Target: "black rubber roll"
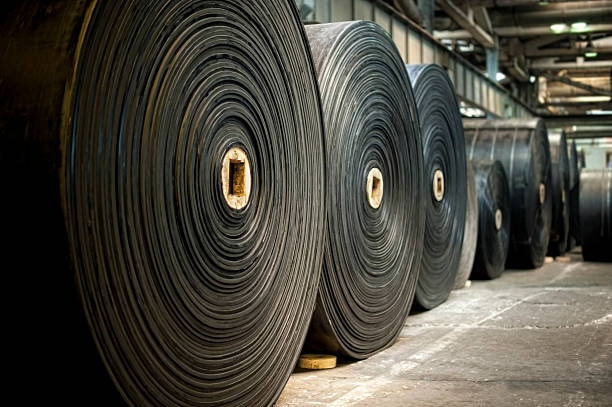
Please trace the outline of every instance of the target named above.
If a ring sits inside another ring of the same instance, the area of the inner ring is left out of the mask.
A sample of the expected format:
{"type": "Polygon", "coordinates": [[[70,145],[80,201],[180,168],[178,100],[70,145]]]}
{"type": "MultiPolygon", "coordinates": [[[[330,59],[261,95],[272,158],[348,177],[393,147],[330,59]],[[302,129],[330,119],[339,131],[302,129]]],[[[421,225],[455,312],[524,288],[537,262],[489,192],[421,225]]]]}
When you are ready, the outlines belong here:
{"type": "Polygon", "coordinates": [[[453,288],[459,267],[464,232],[467,200],[466,163],[464,138],[461,118],[453,84],[443,68],[434,64],[406,65],[414,91],[421,124],[426,187],[426,223],[422,264],[415,296],[416,301],[423,309],[431,309],[445,301],[453,288]]]}
{"type": "Polygon", "coordinates": [[[549,241],[552,214],[550,149],[545,125],[542,119],[525,119],[491,120],[465,119],[463,122],[465,131],[467,156],[473,160],[483,159],[492,160],[499,160],[504,168],[508,181],[511,199],[511,227],[510,246],[507,263],[510,267],[537,268],[543,264],[549,241]]]}
{"type": "Polygon", "coordinates": [[[569,222],[569,228],[568,245],[567,250],[571,250],[575,246],[577,241],[580,241],[579,205],[580,183],[580,169],[578,163],[578,155],[575,140],[571,140],[568,144],[569,170],[569,222]]]}
{"type": "Polygon", "coordinates": [[[548,254],[551,256],[559,256],[564,254],[566,250],[569,231],[569,216],[570,182],[569,159],[567,153],[567,145],[566,136],[564,131],[558,132],[549,132],[548,137],[550,146],[551,154],[552,190],[552,211],[551,236],[549,241],[548,254]]]}
{"type": "Polygon", "coordinates": [[[470,161],[474,167],[478,206],[478,234],[477,245],[472,274],[472,278],[485,279],[493,279],[499,277],[504,271],[509,248],[511,221],[511,204],[509,187],[505,171],[499,161],[481,160],[470,161]]]}
{"type": "Polygon", "coordinates": [[[580,179],[580,219],[582,235],[582,254],[585,261],[612,261],[612,169],[582,169],[580,179]]]}
{"type": "Polygon", "coordinates": [[[19,348],[24,374],[19,379],[31,389],[18,399],[33,405],[120,405],[117,395],[133,406],[254,406],[274,403],[299,357],[314,306],[323,254],[326,185],[322,113],[315,73],[307,41],[292,0],[222,1],[130,1],[22,1],[1,15],[0,139],[4,174],[11,170],[12,223],[8,230],[23,239],[10,256],[19,261],[19,285],[9,285],[27,294],[17,304],[23,323],[19,348]],[[40,396],[45,404],[30,402],[40,396]],[[118,391],[107,387],[111,380],[118,391]]]}
{"type": "Polygon", "coordinates": [[[584,149],[581,148],[577,153],[578,158],[578,162],[579,168],[580,169],[586,168],[586,155],[584,149]]]}
{"type": "Polygon", "coordinates": [[[392,344],[400,332],[412,303],[422,252],[424,223],[423,208],[423,162],[416,109],[408,77],[396,47],[384,30],[372,22],[359,21],[306,26],[306,31],[311,46],[320,85],[326,132],[328,183],[327,237],[318,299],[306,345],[310,349],[342,354],[354,358],[364,358],[392,344]]]}
{"type": "Polygon", "coordinates": [[[461,258],[459,264],[459,268],[455,280],[454,289],[459,289],[464,287],[471,274],[476,250],[478,231],[478,200],[475,185],[475,175],[471,164],[467,163],[467,199],[465,223],[464,237],[461,252],[461,258]]]}

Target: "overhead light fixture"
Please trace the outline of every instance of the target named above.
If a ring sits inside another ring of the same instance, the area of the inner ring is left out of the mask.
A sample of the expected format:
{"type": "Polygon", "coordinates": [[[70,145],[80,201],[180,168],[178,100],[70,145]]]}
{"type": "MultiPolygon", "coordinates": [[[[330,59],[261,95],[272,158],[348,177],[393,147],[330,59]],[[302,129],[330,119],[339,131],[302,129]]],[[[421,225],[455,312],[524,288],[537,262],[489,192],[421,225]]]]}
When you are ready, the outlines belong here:
{"type": "Polygon", "coordinates": [[[549,4],[549,2],[545,1],[540,1],[539,4],[541,6],[545,6],[549,4]]]}
{"type": "Polygon", "coordinates": [[[592,51],[587,51],[589,52],[585,52],[584,56],[587,58],[594,58],[598,56],[598,52],[592,51]]]}
{"type": "Polygon", "coordinates": [[[529,82],[533,84],[534,82],[535,84],[536,78],[536,77],[532,75],[529,78],[529,82]]]}
{"type": "Polygon", "coordinates": [[[557,24],[552,24],[550,27],[551,31],[552,31],[555,33],[560,33],[564,31],[568,28],[566,24],[562,23],[555,23],[557,24]]]}
{"type": "Polygon", "coordinates": [[[608,115],[612,114],[612,110],[594,109],[590,110],[588,110],[587,109],[586,114],[591,115],[608,115]]]}
{"type": "Polygon", "coordinates": [[[496,80],[499,82],[505,79],[506,77],[506,75],[505,74],[501,72],[497,72],[496,75],[496,80]]]}
{"type": "Polygon", "coordinates": [[[581,32],[585,31],[587,27],[587,23],[585,22],[576,22],[571,24],[571,31],[574,32],[581,32]]]}

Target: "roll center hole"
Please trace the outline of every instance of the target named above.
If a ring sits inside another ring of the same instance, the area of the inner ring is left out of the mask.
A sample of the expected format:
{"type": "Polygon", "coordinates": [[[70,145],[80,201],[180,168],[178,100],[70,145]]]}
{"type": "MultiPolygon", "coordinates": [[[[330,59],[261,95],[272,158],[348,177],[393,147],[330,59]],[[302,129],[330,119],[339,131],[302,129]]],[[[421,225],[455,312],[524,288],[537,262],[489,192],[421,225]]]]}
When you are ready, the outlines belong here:
{"type": "Polygon", "coordinates": [[[249,161],[245,151],[238,147],[234,147],[227,151],[223,158],[221,178],[223,193],[226,202],[232,209],[242,209],[248,202],[251,190],[251,174],[249,161]]]}
{"type": "Polygon", "coordinates": [[[230,160],[229,175],[231,182],[229,186],[230,188],[229,195],[234,195],[240,197],[245,195],[245,191],[244,180],[245,176],[244,173],[245,169],[245,165],[244,161],[236,160],[230,160]]]}
{"type": "Polygon", "coordinates": [[[539,196],[540,204],[544,204],[546,197],[546,188],[545,184],[541,183],[539,187],[539,196]]]}
{"type": "Polygon", "coordinates": [[[566,200],[566,193],[565,189],[562,189],[561,194],[561,199],[564,204],[566,200]]]}
{"type": "Polygon", "coordinates": [[[500,230],[502,225],[503,219],[502,211],[499,209],[497,209],[495,213],[495,226],[497,230],[500,230]]]}
{"type": "Polygon", "coordinates": [[[380,206],[382,200],[384,189],[383,177],[381,171],[377,168],[372,168],[369,172],[367,178],[367,186],[366,184],[368,203],[369,201],[370,206],[376,209],[380,206]]]}
{"type": "Polygon", "coordinates": [[[433,192],[434,196],[437,201],[441,201],[443,199],[445,187],[444,182],[444,175],[442,171],[438,169],[434,172],[433,183],[433,192]]]}

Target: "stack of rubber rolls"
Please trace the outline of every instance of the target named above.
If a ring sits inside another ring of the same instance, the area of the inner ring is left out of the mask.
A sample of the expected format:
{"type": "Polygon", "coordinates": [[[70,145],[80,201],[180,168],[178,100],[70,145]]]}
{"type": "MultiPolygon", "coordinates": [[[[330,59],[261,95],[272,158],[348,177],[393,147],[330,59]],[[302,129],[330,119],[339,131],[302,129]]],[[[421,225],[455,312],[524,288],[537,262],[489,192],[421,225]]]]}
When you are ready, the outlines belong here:
{"type": "Polygon", "coordinates": [[[602,169],[585,169],[581,170],[580,187],[580,217],[583,259],[589,261],[612,261],[612,169],[604,168],[602,169]]]}
{"type": "Polygon", "coordinates": [[[459,289],[465,287],[467,281],[470,277],[474,263],[475,254],[476,254],[479,229],[479,201],[475,183],[475,175],[472,164],[468,162],[467,167],[467,200],[464,237],[461,250],[461,257],[453,289],[459,289]]]}
{"type": "MultiPolygon", "coordinates": [[[[292,0],[208,1],[23,1],[4,4],[0,27],[3,42],[0,51],[0,145],[4,193],[11,198],[3,217],[3,229],[11,236],[4,260],[6,269],[15,270],[4,284],[19,293],[13,300],[15,320],[3,328],[17,339],[10,347],[17,362],[10,375],[20,383],[7,389],[20,404],[176,406],[250,406],[274,403],[297,361],[314,307],[322,259],[325,225],[326,170],[322,115],[317,82],[308,44],[292,0]]],[[[412,254],[405,254],[401,264],[409,266],[412,254]]]]}
{"type": "Polygon", "coordinates": [[[510,267],[537,268],[543,264],[549,241],[551,222],[551,174],[550,151],[546,128],[542,119],[523,119],[493,120],[463,119],[468,159],[498,160],[504,168],[508,180],[511,199],[511,225],[510,246],[507,263],[510,267]]]}
{"type": "Polygon", "coordinates": [[[566,136],[564,131],[556,132],[549,131],[548,137],[550,145],[551,155],[552,185],[552,211],[551,234],[548,250],[548,254],[555,257],[565,254],[569,232],[570,212],[569,208],[570,198],[570,176],[569,161],[567,153],[567,145],[566,136]]]}
{"type": "Polygon", "coordinates": [[[459,267],[464,236],[467,199],[467,173],[463,128],[457,100],[453,85],[447,73],[441,66],[433,64],[406,65],[414,91],[420,120],[427,194],[425,201],[426,215],[426,222],[422,263],[414,302],[423,309],[431,309],[443,303],[448,297],[455,284],[456,277],[459,267]]]}
{"type": "Polygon", "coordinates": [[[477,246],[471,278],[486,279],[493,279],[499,277],[504,271],[509,248],[511,219],[511,206],[510,193],[505,171],[499,161],[481,160],[475,160],[470,162],[474,169],[478,206],[478,221],[477,246]]]}
{"type": "Polygon", "coordinates": [[[423,205],[424,187],[423,162],[417,112],[408,77],[396,46],[383,29],[372,22],[359,21],[305,26],[320,84],[326,131],[328,180],[327,233],[323,267],[317,302],[306,344],[307,349],[330,352],[360,359],[365,358],[391,345],[400,333],[414,296],[423,247],[424,212],[423,205]]]}
{"type": "Polygon", "coordinates": [[[579,207],[580,179],[580,170],[575,140],[571,140],[568,144],[569,172],[569,233],[567,247],[568,251],[574,248],[580,240],[579,207]]]}

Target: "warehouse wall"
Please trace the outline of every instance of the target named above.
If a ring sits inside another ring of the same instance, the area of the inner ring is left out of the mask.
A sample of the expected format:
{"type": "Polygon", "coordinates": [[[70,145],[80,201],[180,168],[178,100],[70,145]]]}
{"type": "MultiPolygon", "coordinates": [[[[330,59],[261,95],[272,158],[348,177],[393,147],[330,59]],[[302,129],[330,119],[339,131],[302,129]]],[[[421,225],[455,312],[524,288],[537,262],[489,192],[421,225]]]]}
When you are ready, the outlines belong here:
{"type": "Polygon", "coordinates": [[[577,142],[578,148],[582,148],[585,152],[586,168],[601,168],[605,167],[612,168],[612,141],[606,142],[601,142],[591,139],[592,140],[577,142]]]}
{"type": "Polygon", "coordinates": [[[327,23],[354,20],[369,20],[374,21],[385,29],[392,37],[404,61],[409,64],[434,63],[441,65],[445,68],[454,84],[458,98],[469,105],[480,108],[492,116],[509,118],[516,117],[531,117],[532,115],[528,108],[515,98],[505,89],[490,79],[464,59],[457,54],[449,50],[428,33],[387,5],[373,0],[296,0],[302,19],[307,22],[327,23]]]}

